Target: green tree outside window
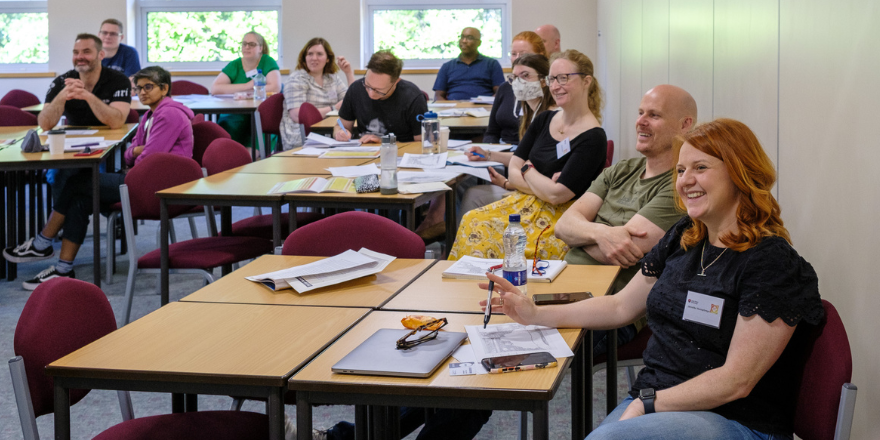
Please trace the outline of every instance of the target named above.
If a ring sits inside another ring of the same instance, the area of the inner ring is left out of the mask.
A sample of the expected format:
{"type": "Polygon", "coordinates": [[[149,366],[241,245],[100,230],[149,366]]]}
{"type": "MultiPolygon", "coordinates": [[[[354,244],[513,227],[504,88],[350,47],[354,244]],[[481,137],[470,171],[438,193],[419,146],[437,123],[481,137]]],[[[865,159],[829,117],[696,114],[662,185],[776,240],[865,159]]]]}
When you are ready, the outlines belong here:
{"type": "Polygon", "coordinates": [[[23,63],[25,64],[48,63],[48,13],[0,13],[0,63],[13,64],[23,63]]]}
{"type": "Polygon", "coordinates": [[[389,49],[400,59],[452,59],[459,55],[458,41],[462,28],[473,27],[480,30],[482,43],[478,51],[484,55],[497,59],[502,57],[502,46],[501,42],[502,32],[502,9],[422,9],[418,10],[374,10],[373,20],[374,51],[389,49]]]}
{"type": "Polygon", "coordinates": [[[266,40],[269,50],[269,55],[278,60],[278,11],[206,11],[204,12],[148,12],[147,17],[147,57],[149,63],[232,61],[240,56],[240,44],[245,33],[255,31],[261,34],[266,40]]]}

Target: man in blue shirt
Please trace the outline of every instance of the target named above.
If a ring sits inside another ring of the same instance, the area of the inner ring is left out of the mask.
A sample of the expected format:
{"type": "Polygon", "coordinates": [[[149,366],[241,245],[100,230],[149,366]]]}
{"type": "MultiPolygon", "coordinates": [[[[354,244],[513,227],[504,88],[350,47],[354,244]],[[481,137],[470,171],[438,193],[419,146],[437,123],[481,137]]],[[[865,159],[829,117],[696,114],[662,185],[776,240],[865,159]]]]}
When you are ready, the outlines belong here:
{"type": "Polygon", "coordinates": [[[481,32],[474,28],[468,27],[462,31],[459,41],[461,53],[458,58],[444,63],[439,71],[433,87],[436,100],[465,100],[482,95],[493,95],[498,88],[504,81],[504,76],[500,65],[497,60],[479,55],[478,48],[481,43],[481,32]]]}
{"type": "Polygon", "coordinates": [[[141,69],[138,53],[134,48],[121,43],[123,36],[123,25],[121,21],[112,18],[103,21],[99,31],[99,35],[102,41],[105,57],[102,61],[102,65],[122,73],[126,76],[130,78],[141,69]]]}

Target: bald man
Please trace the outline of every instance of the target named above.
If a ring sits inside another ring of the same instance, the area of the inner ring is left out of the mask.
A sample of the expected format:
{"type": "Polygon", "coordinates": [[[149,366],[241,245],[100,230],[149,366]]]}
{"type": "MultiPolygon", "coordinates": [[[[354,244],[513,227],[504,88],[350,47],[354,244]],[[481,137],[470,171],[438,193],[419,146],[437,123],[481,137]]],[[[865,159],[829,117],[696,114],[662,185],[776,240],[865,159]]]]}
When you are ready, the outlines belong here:
{"type": "Polygon", "coordinates": [[[561,36],[559,31],[554,25],[549,24],[538,27],[535,31],[541,38],[548,53],[551,54],[561,52],[561,36]]]}
{"type": "Polygon", "coordinates": [[[462,30],[459,40],[460,55],[455,59],[444,63],[439,71],[433,87],[436,100],[465,100],[482,95],[491,96],[505,80],[502,69],[497,60],[486,57],[479,53],[478,49],[481,44],[481,34],[479,30],[470,26],[462,30]]]}
{"type": "MultiPolygon", "coordinates": [[[[636,123],[637,142],[636,148],[644,157],[623,160],[603,171],[586,192],[563,215],[557,223],[555,235],[569,245],[571,250],[564,259],[571,264],[616,265],[622,268],[615,282],[613,292],[618,292],[639,271],[641,258],[655,246],[668,229],[680,219],[683,214],[675,209],[673,200],[672,169],[675,162],[672,151],[672,143],[675,136],[685,134],[693,128],[697,117],[697,106],[691,95],[681,88],[670,85],[660,85],[648,91],[642,98],[636,123]]],[[[644,318],[640,321],[618,330],[618,345],[630,341],[645,323],[644,318]]],[[[594,332],[594,356],[606,352],[605,332],[594,332]]]]}

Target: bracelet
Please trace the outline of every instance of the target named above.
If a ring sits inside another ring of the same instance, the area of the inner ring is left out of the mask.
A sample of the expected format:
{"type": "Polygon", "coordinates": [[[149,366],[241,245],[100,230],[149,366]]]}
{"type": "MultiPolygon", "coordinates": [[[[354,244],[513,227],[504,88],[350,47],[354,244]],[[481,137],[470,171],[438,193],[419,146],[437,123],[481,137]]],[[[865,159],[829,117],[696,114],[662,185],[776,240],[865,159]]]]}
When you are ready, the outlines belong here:
{"type": "Polygon", "coordinates": [[[509,179],[506,179],[502,186],[504,188],[502,189],[508,190],[507,185],[509,183],[509,179]]]}
{"type": "Polygon", "coordinates": [[[486,159],[489,161],[491,161],[491,150],[489,151],[487,151],[486,159]]]}

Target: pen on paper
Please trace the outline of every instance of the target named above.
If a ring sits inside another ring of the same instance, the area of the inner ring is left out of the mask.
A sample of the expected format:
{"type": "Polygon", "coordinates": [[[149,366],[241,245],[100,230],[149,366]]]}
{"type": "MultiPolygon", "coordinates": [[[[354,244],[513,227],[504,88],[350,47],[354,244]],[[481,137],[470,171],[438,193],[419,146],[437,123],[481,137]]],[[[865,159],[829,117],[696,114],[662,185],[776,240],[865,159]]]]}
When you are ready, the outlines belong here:
{"type": "Polygon", "coordinates": [[[80,144],[76,145],[72,145],[71,148],[86,147],[96,146],[100,145],[100,142],[93,142],[91,143],[80,144]]]}
{"type": "Polygon", "coordinates": [[[482,154],[475,152],[471,152],[472,155],[485,159],[486,159],[486,156],[482,154]]]}
{"type": "Polygon", "coordinates": [[[341,121],[341,119],[337,119],[337,125],[344,131],[342,132],[347,132],[347,131],[343,125],[341,121]]]}

